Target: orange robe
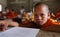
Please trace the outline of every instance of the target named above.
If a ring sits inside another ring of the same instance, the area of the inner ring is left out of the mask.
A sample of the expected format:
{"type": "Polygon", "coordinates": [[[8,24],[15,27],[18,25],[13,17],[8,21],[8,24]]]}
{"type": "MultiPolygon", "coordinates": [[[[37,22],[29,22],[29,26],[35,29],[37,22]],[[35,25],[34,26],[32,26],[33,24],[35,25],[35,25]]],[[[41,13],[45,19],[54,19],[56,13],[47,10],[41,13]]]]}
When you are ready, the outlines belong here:
{"type": "Polygon", "coordinates": [[[57,12],[55,18],[59,18],[60,16],[60,12],[57,12]]]}
{"type": "Polygon", "coordinates": [[[11,19],[16,17],[18,14],[15,12],[11,12],[7,13],[7,18],[11,18],[11,19]]]}
{"type": "Polygon", "coordinates": [[[55,31],[56,31],[60,32],[60,22],[56,22],[58,21],[52,19],[48,19],[48,21],[43,25],[41,29],[44,30],[55,31]]]}

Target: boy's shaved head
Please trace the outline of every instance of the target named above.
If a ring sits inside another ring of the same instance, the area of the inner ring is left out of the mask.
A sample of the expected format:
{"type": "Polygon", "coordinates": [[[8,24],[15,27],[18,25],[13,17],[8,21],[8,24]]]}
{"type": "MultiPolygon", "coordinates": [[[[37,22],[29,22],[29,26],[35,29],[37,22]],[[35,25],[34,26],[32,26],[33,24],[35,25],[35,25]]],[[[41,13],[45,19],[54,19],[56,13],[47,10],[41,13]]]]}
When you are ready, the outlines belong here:
{"type": "Polygon", "coordinates": [[[39,2],[35,4],[34,7],[38,6],[45,3],[39,2]]]}
{"type": "Polygon", "coordinates": [[[48,7],[45,3],[41,2],[39,2],[33,6],[35,7],[33,8],[37,8],[41,6],[44,6],[43,10],[44,9],[46,8],[49,13],[49,8],[48,7]]]}
{"type": "Polygon", "coordinates": [[[49,9],[47,5],[43,3],[39,3],[41,2],[37,3],[34,7],[34,19],[36,23],[42,25],[46,23],[48,19],[49,15],[48,17],[49,11],[49,9]]]}

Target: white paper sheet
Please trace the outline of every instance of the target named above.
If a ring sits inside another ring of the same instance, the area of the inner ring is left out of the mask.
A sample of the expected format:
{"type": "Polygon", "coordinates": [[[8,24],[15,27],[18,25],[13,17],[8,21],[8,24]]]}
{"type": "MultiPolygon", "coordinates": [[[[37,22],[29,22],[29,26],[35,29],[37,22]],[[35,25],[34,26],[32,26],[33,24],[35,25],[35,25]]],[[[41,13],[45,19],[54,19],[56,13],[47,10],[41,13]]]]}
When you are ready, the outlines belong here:
{"type": "Polygon", "coordinates": [[[6,30],[6,31],[1,33],[0,36],[1,37],[36,37],[36,36],[38,33],[40,29],[28,28],[19,27],[16,27],[12,28],[8,30],[6,30]]]}

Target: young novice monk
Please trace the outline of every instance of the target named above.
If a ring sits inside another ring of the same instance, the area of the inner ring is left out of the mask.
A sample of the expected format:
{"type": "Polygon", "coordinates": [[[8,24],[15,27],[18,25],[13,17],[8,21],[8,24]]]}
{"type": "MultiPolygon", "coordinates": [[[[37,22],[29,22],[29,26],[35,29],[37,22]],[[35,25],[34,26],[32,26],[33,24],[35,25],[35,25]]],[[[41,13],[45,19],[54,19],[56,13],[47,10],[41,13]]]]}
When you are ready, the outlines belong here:
{"type": "Polygon", "coordinates": [[[34,14],[34,22],[41,27],[42,30],[46,30],[53,31],[59,31],[60,33],[60,22],[58,22],[50,18],[50,16],[49,9],[47,5],[43,3],[37,3],[34,7],[34,12],[33,10],[34,14]]]}

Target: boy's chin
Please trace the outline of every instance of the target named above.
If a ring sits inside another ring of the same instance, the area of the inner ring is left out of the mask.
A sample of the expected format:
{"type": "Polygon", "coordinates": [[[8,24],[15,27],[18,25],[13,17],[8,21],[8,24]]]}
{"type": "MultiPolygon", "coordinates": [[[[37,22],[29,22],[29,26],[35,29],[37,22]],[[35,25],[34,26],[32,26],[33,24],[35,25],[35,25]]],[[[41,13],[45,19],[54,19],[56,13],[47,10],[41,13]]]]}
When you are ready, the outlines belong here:
{"type": "Polygon", "coordinates": [[[44,23],[36,23],[39,25],[44,25],[44,23]]]}
{"type": "Polygon", "coordinates": [[[34,22],[38,25],[43,25],[43,23],[41,22],[34,22]]]}
{"type": "Polygon", "coordinates": [[[41,23],[37,23],[35,24],[42,25],[41,23]]]}

